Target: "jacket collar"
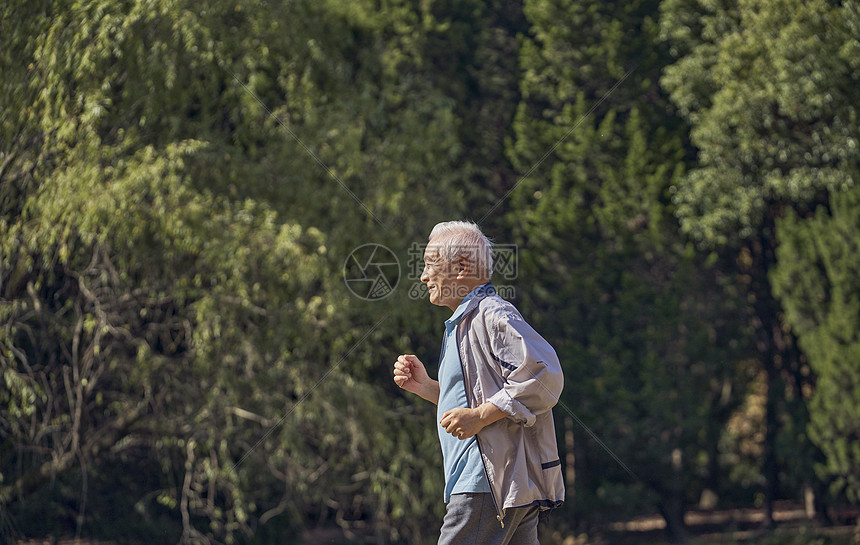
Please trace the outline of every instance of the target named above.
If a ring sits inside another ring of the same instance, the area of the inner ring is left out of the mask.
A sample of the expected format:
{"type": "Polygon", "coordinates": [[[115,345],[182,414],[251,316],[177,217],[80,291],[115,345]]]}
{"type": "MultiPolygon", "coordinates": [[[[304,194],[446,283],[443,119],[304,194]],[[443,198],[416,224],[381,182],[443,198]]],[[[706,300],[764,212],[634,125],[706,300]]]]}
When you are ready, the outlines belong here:
{"type": "Polygon", "coordinates": [[[492,283],[493,282],[488,282],[480,286],[479,286],[469,295],[469,299],[466,306],[458,316],[459,320],[475,310],[483,299],[496,294],[496,290],[492,283]]]}

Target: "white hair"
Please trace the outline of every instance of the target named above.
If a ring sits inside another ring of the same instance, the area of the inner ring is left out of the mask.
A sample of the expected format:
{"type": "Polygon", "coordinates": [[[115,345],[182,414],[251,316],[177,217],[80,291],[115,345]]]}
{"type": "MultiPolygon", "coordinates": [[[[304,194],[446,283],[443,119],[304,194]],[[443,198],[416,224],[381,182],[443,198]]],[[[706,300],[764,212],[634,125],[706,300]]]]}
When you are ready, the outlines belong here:
{"type": "Polygon", "coordinates": [[[433,247],[438,248],[439,254],[446,262],[452,263],[460,257],[466,257],[472,265],[476,266],[476,273],[490,280],[493,270],[493,261],[492,244],[489,238],[484,235],[476,223],[464,221],[449,221],[436,224],[429,234],[428,241],[433,239],[433,247]]]}

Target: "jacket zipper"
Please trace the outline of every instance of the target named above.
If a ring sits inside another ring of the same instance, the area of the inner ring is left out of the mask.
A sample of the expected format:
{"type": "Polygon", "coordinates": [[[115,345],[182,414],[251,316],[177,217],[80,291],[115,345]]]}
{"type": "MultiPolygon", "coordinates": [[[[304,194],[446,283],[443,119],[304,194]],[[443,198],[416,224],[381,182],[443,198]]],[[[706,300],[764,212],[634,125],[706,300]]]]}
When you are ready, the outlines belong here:
{"type": "Polygon", "coordinates": [[[491,496],[493,500],[497,513],[497,517],[496,517],[502,528],[504,528],[504,524],[503,517],[499,508],[499,505],[491,482],[490,482],[488,473],[486,469],[486,464],[484,460],[480,439],[476,436],[476,443],[478,446],[481,457],[482,463],[489,486],[491,496]]]}

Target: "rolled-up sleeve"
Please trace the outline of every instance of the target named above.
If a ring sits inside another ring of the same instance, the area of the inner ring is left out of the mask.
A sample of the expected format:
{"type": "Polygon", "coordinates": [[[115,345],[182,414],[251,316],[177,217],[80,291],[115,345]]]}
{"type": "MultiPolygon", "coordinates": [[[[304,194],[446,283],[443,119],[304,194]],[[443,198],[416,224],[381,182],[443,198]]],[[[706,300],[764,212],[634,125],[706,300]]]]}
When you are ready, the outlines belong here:
{"type": "Polygon", "coordinates": [[[563,388],[563,375],[558,357],[550,344],[519,316],[511,313],[501,313],[493,317],[491,328],[490,348],[492,352],[491,357],[500,367],[504,383],[502,389],[489,397],[488,401],[510,416],[514,420],[531,427],[535,422],[536,416],[552,409],[557,403],[563,388]]]}

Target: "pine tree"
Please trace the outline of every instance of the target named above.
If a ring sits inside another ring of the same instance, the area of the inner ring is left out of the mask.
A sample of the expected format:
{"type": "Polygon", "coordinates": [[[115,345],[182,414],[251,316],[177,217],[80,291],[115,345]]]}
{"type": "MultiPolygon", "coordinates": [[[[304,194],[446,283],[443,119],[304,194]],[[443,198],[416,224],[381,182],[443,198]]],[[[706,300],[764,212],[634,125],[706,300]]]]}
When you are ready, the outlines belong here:
{"type": "MultiPolygon", "coordinates": [[[[678,61],[666,69],[663,82],[682,115],[691,122],[691,141],[697,150],[697,164],[680,182],[675,200],[683,229],[704,247],[717,248],[727,262],[736,261],[736,281],[749,303],[749,325],[754,331],[758,359],[768,386],[763,468],[767,520],[772,523],[772,510],[779,486],[780,467],[788,468],[790,476],[799,482],[811,478],[811,456],[777,451],[782,418],[799,418],[793,428],[802,430],[806,427],[808,370],[779,302],[774,299],[770,276],[778,265],[775,252],[780,236],[776,220],[789,210],[807,211],[855,183],[857,158],[856,94],[857,9],[855,3],[811,2],[694,2],[670,0],[664,3],[663,30],[678,61]]],[[[804,444],[803,431],[793,437],[787,444],[804,444]]]]}
{"type": "Polygon", "coordinates": [[[846,193],[832,195],[828,206],[822,206],[806,219],[791,212],[778,223],[780,243],[777,249],[777,265],[772,275],[775,293],[784,305],[787,320],[796,334],[816,376],[815,388],[810,401],[809,434],[826,458],[817,468],[819,476],[836,491],[843,494],[853,503],[860,502],[860,431],[858,409],[860,401],[860,282],[857,275],[860,270],[860,192],[855,188],[846,193]]]}
{"type": "Polygon", "coordinates": [[[686,246],[675,221],[670,197],[684,170],[683,124],[673,116],[657,82],[669,54],[660,44],[657,30],[658,2],[580,2],[538,1],[525,3],[531,34],[523,40],[520,58],[522,100],[515,121],[515,136],[510,147],[511,160],[523,177],[513,192],[506,218],[521,247],[522,303],[556,344],[568,380],[559,414],[565,420],[582,422],[601,439],[607,450],[584,428],[576,430],[576,483],[568,483],[579,513],[600,506],[614,510],[659,507],[674,541],[685,540],[683,513],[693,491],[704,487],[693,475],[717,466],[697,467],[703,457],[715,455],[707,442],[719,429],[741,397],[743,378],[731,363],[739,346],[729,341],[741,337],[733,326],[734,300],[722,291],[714,270],[686,246]]]}

